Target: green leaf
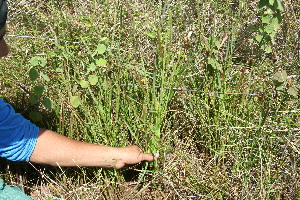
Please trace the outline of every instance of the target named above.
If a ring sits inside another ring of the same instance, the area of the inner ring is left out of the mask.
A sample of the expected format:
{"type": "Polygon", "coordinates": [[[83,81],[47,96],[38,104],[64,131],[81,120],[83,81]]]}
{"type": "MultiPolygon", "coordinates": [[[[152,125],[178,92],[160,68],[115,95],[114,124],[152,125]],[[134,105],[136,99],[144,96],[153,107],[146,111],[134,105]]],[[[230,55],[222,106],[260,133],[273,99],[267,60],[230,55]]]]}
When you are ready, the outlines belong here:
{"type": "Polygon", "coordinates": [[[39,99],[37,95],[31,94],[30,93],[29,100],[32,105],[33,105],[38,103],[39,99]]]}
{"type": "Polygon", "coordinates": [[[44,80],[49,81],[50,81],[50,79],[45,73],[41,72],[40,74],[44,80]]]}
{"type": "Polygon", "coordinates": [[[106,46],[104,44],[100,43],[99,45],[98,43],[97,50],[98,54],[103,54],[106,50],[106,46]]]}
{"type": "Polygon", "coordinates": [[[265,32],[265,28],[261,26],[262,27],[258,27],[260,28],[258,29],[260,33],[264,33],[265,32]]]}
{"type": "Polygon", "coordinates": [[[35,68],[31,68],[29,72],[29,76],[31,80],[31,81],[35,81],[39,76],[39,75],[36,69],[35,68]]]}
{"type": "Polygon", "coordinates": [[[44,58],[40,57],[39,62],[40,66],[44,67],[46,64],[46,60],[44,58]]]}
{"type": "Polygon", "coordinates": [[[43,86],[35,86],[34,89],[34,94],[38,96],[41,96],[43,92],[45,89],[45,87],[43,86]]]}
{"type": "Polygon", "coordinates": [[[83,80],[81,81],[80,82],[80,86],[83,88],[88,88],[89,84],[87,81],[83,80]]]}
{"type": "Polygon", "coordinates": [[[275,0],[269,0],[269,4],[272,5],[273,5],[275,0]]]}
{"type": "Polygon", "coordinates": [[[267,25],[265,29],[266,33],[268,33],[269,34],[275,31],[274,26],[270,25],[268,25],[268,27],[267,25]]]}
{"type": "Polygon", "coordinates": [[[96,69],[96,65],[93,63],[91,63],[89,67],[90,72],[91,71],[95,71],[96,69]]]}
{"type": "Polygon", "coordinates": [[[258,5],[258,9],[261,9],[265,7],[269,2],[269,0],[260,0],[258,5]]]}
{"type": "Polygon", "coordinates": [[[213,68],[217,70],[222,70],[222,66],[216,59],[212,58],[208,58],[208,65],[209,63],[212,67],[213,68]]]}
{"type": "Polygon", "coordinates": [[[269,44],[267,47],[266,45],[265,52],[267,53],[271,53],[272,52],[272,48],[269,44]]]}
{"type": "Polygon", "coordinates": [[[88,78],[91,85],[96,85],[98,81],[98,76],[94,75],[90,75],[88,78]]]}
{"type": "Polygon", "coordinates": [[[275,0],[273,5],[275,9],[279,10],[283,12],[285,12],[285,8],[284,5],[281,0],[275,0]]]}
{"type": "Polygon", "coordinates": [[[50,99],[46,97],[42,100],[42,104],[47,108],[51,109],[52,107],[52,103],[50,99]]]}
{"type": "Polygon", "coordinates": [[[261,41],[263,37],[263,36],[259,34],[260,35],[256,35],[255,39],[259,42],[261,42],[261,41]]]}
{"type": "Polygon", "coordinates": [[[101,59],[96,60],[96,65],[99,66],[106,66],[107,62],[105,59],[101,58],[101,59]]]}
{"type": "Polygon", "coordinates": [[[210,57],[208,59],[208,64],[214,65],[213,64],[215,63],[215,59],[210,57]]]}
{"type": "Polygon", "coordinates": [[[42,114],[39,112],[35,112],[33,111],[29,113],[29,115],[30,119],[31,119],[35,122],[43,120],[42,119],[42,114]]]}
{"type": "Polygon", "coordinates": [[[266,15],[271,15],[275,13],[271,10],[271,9],[267,9],[264,13],[266,15]]]}
{"type": "Polygon", "coordinates": [[[219,41],[215,41],[215,45],[218,49],[220,47],[221,43],[219,41]]]}
{"type": "Polygon", "coordinates": [[[149,32],[145,32],[146,35],[151,38],[154,39],[156,38],[156,34],[154,33],[149,32]]]}
{"type": "Polygon", "coordinates": [[[32,66],[38,66],[39,65],[43,67],[46,65],[46,62],[44,58],[43,57],[39,57],[37,56],[32,58],[31,57],[30,62],[32,66]]]}
{"type": "Polygon", "coordinates": [[[290,95],[295,96],[299,95],[298,94],[298,89],[294,87],[289,87],[288,91],[287,91],[290,95]]]}
{"type": "Polygon", "coordinates": [[[285,82],[287,79],[287,73],[284,69],[283,71],[280,71],[274,74],[274,80],[277,80],[279,82],[285,82]]]}
{"type": "Polygon", "coordinates": [[[37,59],[35,58],[37,57],[34,57],[30,59],[30,62],[32,66],[37,66],[39,64],[39,60],[37,59]]]}
{"type": "Polygon", "coordinates": [[[70,101],[71,105],[75,108],[79,107],[81,103],[81,101],[79,97],[77,96],[71,96],[70,101]]]}
{"type": "Polygon", "coordinates": [[[264,14],[263,16],[262,14],[261,20],[262,18],[262,23],[269,23],[271,20],[272,19],[270,15],[264,14]]]}
{"type": "Polygon", "coordinates": [[[282,16],[279,14],[278,14],[274,15],[274,16],[270,22],[270,26],[273,26],[274,30],[277,30],[279,28],[282,21],[282,16]]]}
{"type": "Polygon", "coordinates": [[[275,86],[276,86],[276,90],[283,91],[285,89],[286,83],[282,82],[276,81],[275,86]]]}

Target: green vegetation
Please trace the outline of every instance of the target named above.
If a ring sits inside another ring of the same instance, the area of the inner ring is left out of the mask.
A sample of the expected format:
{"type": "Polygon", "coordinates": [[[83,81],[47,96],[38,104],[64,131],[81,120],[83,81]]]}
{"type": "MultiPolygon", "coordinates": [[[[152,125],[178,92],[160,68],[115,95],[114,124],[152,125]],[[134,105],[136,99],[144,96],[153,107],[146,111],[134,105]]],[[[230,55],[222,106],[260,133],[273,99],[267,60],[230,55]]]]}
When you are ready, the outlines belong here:
{"type": "MultiPolygon", "coordinates": [[[[1,60],[1,88],[0,95],[26,117],[36,121],[38,125],[51,129],[69,137],[84,141],[114,146],[137,144],[148,152],[159,152],[161,156],[155,163],[144,163],[117,171],[93,168],[57,168],[32,165],[21,165],[25,190],[41,199],[223,199],[300,199],[299,173],[300,161],[299,72],[300,54],[299,33],[300,3],[296,1],[263,0],[259,1],[209,1],[203,0],[143,1],[91,0],[86,1],[56,0],[44,1],[9,1],[10,13],[7,41],[11,47],[10,56],[1,60]]],[[[2,173],[8,182],[19,184],[14,172],[17,164],[9,162],[10,168],[2,173]]]]}

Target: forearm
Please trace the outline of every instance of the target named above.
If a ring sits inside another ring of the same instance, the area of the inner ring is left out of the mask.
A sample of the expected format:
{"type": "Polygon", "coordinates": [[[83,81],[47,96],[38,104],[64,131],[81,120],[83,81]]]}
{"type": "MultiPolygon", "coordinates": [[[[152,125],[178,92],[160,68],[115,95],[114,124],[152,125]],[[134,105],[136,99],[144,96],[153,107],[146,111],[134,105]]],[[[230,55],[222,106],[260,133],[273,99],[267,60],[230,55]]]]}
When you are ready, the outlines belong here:
{"type": "Polygon", "coordinates": [[[117,148],[77,141],[66,137],[52,131],[44,129],[40,129],[40,131],[36,145],[36,146],[29,160],[36,163],[47,164],[55,166],[93,166],[109,168],[113,167],[116,168],[120,168],[127,164],[134,164],[140,162],[144,160],[152,161],[154,158],[152,154],[144,154],[139,148],[134,146],[117,148]]]}

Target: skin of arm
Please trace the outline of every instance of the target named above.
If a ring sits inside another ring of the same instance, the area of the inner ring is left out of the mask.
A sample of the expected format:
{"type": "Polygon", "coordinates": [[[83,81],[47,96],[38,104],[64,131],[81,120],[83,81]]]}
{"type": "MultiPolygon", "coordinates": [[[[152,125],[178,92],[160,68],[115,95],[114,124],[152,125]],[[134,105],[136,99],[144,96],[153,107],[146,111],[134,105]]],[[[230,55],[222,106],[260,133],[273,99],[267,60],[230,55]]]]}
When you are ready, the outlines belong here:
{"type": "Polygon", "coordinates": [[[40,129],[36,145],[34,150],[30,158],[30,161],[35,163],[44,164],[55,166],[73,166],[92,167],[114,168],[119,169],[123,167],[127,164],[136,164],[143,161],[152,161],[159,156],[158,154],[144,153],[138,146],[116,147],[112,147],[95,144],[88,143],[75,140],[68,138],[50,130],[44,129],[40,129]]]}

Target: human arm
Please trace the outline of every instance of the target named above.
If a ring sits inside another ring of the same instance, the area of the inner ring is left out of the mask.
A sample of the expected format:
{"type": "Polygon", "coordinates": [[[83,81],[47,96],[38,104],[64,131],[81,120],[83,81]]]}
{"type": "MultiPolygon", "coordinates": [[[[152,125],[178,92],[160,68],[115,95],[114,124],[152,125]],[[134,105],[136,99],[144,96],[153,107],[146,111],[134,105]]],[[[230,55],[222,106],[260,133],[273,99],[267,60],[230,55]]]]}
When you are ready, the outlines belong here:
{"type": "Polygon", "coordinates": [[[93,167],[115,168],[119,169],[120,168],[127,164],[134,164],[138,163],[142,161],[153,161],[154,157],[158,157],[158,154],[156,155],[148,153],[144,153],[138,146],[116,147],[111,147],[78,141],[71,139],[54,132],[54,131],[44,129],[40,129],[38,137],[35,148],[29,160],[36,163],[52,165],[55,166],[84,166],[88,167],[95,166],[93,167]]]}

